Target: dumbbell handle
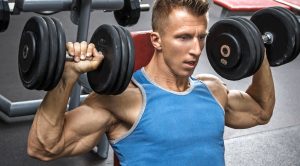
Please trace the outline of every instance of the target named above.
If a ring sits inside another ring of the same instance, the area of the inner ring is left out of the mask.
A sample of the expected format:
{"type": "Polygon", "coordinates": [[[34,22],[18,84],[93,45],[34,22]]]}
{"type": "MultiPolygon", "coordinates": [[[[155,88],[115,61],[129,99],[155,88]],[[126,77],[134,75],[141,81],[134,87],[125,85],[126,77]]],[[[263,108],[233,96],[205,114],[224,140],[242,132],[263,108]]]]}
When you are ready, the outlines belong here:
{"type": "Polygon", "coordinates": [[[150,9],[150,4],[140,4],[140,10],[143,11],[149,11],[150,9]]]}
{"type": "Polygon", "coordinates": [[[263,42],[266,44],[272,44],[274,39],[274,38],[273,34],[269,32],[265,32],[262,36],[263,42]]]}
{"type": "MultiPolygon", "coordinates": [[[[146,12],[150,10],[151,7],[150,4],[140,4],[140,9],[142,12],[146,12]]],[[[111,12],[114,10],[104,10],[104,12],[111,12]]]]}
{"type": "Polygon", "coordinates": [[[69,55],[67,51],[66,53],[66,59],[64,60],[69,61],[74,61],[74,57],[69,55]]]}

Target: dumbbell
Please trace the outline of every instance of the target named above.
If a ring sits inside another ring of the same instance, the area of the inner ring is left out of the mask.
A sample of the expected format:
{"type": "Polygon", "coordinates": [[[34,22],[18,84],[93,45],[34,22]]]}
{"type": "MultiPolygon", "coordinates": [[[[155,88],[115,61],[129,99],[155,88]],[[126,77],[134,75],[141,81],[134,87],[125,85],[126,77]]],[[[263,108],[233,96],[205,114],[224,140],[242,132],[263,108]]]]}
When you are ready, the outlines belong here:
{"type": "Polygon", "coordinates": [[[10,19],[10,10],[9,8],[8,1],[0,0],[0,32],[4,32],[8,27],[10,19]]]}
{"type": "MultiPolygon", "coordinates": [[[[64,68],[65,61],[74,60],[71,58],[67,58],[65,45],[66,43],[66,38],[61,23],[55,18],[48,17],[32,16],[26,23],[20,40],[18,57],[19,73],[21,80],[25,88],[30,89],[43,90],[48,91],[54,88],[58,83],[61,78],[64,68]]],[[[132,77],[134,64],[134,47],[130,32],[123,28],[118,26],[104,24],[98,27],[91,37],[90,43],[94,43],[97,50],[102,52],[105,58],[96,70],[87,73],[88,80],[91,87],[96,93],[113,95],[122,93],[128,85],[132,77]]]]}
{"type": "Polygon", "coordinates": [[[280,7],[270,7],[258,11],[253,14],[250,20],[240,17],[232,17],[226,18],[217,22],[210,28],[207,40],[206,48],[208,60],[215,71],[224,78],[230,80],[237,80],[245,78],[254,74],[260,67],[264,57],[264,49],[266,49],[267,56],[270,66],[279,66],[290,62],[296,58],[300,51],[300,25],[295,15],[287,9],[280,7]]]}

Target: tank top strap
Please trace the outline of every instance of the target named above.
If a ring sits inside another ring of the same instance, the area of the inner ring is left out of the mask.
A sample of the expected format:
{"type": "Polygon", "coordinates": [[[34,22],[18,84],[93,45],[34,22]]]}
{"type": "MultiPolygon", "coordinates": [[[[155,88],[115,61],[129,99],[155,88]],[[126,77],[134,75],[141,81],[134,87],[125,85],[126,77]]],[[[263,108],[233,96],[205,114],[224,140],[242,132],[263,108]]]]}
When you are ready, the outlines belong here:
{"type": "Polygon", "coordinates": [[[150,84],[149,80],[145,77],[143,71],[141,71],[145,69],[144,68],[140,68],[142,69],[136,71],[135,73],[134,71],[133,78],[133,79],[139,83],[140,84],[150,84]]]}

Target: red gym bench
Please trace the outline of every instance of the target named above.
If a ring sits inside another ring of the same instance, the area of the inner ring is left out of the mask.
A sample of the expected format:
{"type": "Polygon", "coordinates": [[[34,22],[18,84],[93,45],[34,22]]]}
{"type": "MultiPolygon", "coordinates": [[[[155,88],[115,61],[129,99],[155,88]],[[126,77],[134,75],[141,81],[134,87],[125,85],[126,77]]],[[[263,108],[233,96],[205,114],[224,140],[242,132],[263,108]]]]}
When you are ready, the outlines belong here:
{"type": "Polygon", "coordinates": [[[276,1],[283,4],[287,5],[296,10],[299,12],[300,10],[300,1],[298,0],[274,0],[276,1]]]}
{"type": "Polygon", "coordinates": [[[134,71],[139,69],[142,67],[146,66],[150,61],[154,52],[154,49],[151,42],[150,37],[150,31],[139,31],[135,32],[132,32],[131,35],[133,39],[135,50],[135,62],[134,71]]]}
{"type": "Polygon", "coordinates": [[[226,17],[235,15],[242,16],[249,16],[254,12],[261,9],[274,6],[280,6],[286,8],[290,10],[296,10],[298,9],[294,7],[298,4],[298,7],[300,7],[299,3],[300,1],[300,0],[277,0],[281,2],[278,2],[274,0],[213,0],[214,3],[221,7],[222,7],[221,17],[226,17]],[[293,8],[292,6],[282,2],[290,2],[291,2],[294,1],[298,3],[291,3],[295,5],[294,6],[293,8]]]}

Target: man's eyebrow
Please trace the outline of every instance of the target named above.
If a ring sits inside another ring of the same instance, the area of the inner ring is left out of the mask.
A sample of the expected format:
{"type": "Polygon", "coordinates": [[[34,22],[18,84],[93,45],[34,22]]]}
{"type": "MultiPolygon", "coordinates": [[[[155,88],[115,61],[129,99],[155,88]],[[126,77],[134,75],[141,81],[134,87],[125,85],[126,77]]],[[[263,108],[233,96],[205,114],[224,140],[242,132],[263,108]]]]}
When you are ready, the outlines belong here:
{"type": "Polygon", "coordinates": [[[203,35],[208,35],[208,32],[204,32],[204,33],[201,34],[203,35]]]}
{"type": "Polygon", "coordinates": [[[208,33],[206,32],[202,33],[201,33],[197,36],[201,37],[204,37],[208,35],[208,33]]]}

